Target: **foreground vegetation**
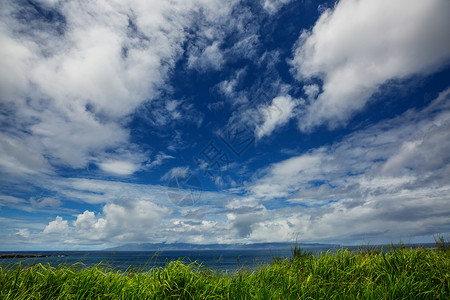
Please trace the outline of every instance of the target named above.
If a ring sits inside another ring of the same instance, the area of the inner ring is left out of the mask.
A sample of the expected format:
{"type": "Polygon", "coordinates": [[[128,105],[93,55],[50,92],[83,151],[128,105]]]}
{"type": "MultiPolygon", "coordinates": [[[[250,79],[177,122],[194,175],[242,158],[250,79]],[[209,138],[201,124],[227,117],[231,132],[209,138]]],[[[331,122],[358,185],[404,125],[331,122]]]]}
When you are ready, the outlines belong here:
{"type": "Polygon", "coordinates": [[[0,269],[0,299],[311,299],[394,299],[398,298],[417,299],[450,299],[450,252],[447,246],[440,244],[436,249],[392,247],[386,252],[369,249],[356,253],[343,249],[334,253],[328,252],[316,257],[296,247],[292,258],[276,259],[268,266],[262,266],[254,272],[243,270],[234,274],[214,272],[195,263],[185,264],[180,261],[171,262],[164,268],[157,268],[144,272],[136,272],[131,269],[124,273],[101,265],[89,268],[80,268],[80,265],[54,267],[39,264],[25,268],[16,265],[0,269]]]}

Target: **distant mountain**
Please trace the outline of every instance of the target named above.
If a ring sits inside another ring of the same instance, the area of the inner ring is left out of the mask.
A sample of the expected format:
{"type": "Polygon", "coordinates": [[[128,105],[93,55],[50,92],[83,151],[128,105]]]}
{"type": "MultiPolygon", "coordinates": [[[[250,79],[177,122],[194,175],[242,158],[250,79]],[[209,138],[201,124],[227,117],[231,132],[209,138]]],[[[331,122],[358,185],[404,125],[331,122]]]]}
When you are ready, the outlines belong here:
{"type": "MultiPolygon", "coordinates": [[[[104,249],[104,251],[152,251],[175,250],[242,250],[249,249],[247,250],[266,249],[291,249],[295,245],[292,243],[264,243],[242,244],[201,244],[179,243],[141,243],[143,244],[136,243],[134,244],[126,244],[111,248],[104,249]]],[[[307,243],[305,244],[298,244],[303,248],[321,248],[325,247],[329,248],[336,247],[340,247],[340,245],[334,244],[307,243]]]]}

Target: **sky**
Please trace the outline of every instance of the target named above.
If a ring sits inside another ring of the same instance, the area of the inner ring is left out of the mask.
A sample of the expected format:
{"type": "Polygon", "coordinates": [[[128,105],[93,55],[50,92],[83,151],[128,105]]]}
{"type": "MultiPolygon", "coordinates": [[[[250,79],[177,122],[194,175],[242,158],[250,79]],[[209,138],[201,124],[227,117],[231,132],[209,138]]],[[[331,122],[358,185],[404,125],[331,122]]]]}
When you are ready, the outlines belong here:
{"type": "Polygon", "coordinates": [[[233,1],[211,0],[109,0],[0,0],[0,250],[78,250],[101,249],[129,243],[225,243],[304,242],[362,244],[433,242],[436,234],[448,235],[450,231],[450,0],[343,0],[339,1],[287,0],[233,1]]]}

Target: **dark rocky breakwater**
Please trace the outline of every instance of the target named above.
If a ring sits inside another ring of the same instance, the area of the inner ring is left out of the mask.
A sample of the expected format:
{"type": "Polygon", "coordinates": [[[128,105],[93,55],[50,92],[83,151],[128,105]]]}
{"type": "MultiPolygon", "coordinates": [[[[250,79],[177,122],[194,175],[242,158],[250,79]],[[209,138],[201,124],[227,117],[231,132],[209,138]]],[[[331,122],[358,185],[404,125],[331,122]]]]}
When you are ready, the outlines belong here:
{"type": "Polygon", "coordinates": [[[68,255],[64,255],[38,254],[0,254],[0,259],[4,259],[19,258],[32,258],[49,257],[63,257],[68,255]]]}

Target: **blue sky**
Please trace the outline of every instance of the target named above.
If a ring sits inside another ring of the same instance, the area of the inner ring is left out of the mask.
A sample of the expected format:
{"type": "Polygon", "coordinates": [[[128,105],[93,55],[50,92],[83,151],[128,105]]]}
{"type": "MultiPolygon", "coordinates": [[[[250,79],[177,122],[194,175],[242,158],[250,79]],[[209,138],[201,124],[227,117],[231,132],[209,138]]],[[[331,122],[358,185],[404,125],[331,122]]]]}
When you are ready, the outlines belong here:
{"type": "Polygon", "coordinates": [[[128,243],[176,242],[199,243],[318,242],[347,244],[433,241],[433,234],[450,232],[450,18],[450,1],[388,0],[294,1],[290,0],[226,1],[207,0],[173,1],[1,0],[0,15],[0,250],[55,249],[98,249],[128,243]]]}

